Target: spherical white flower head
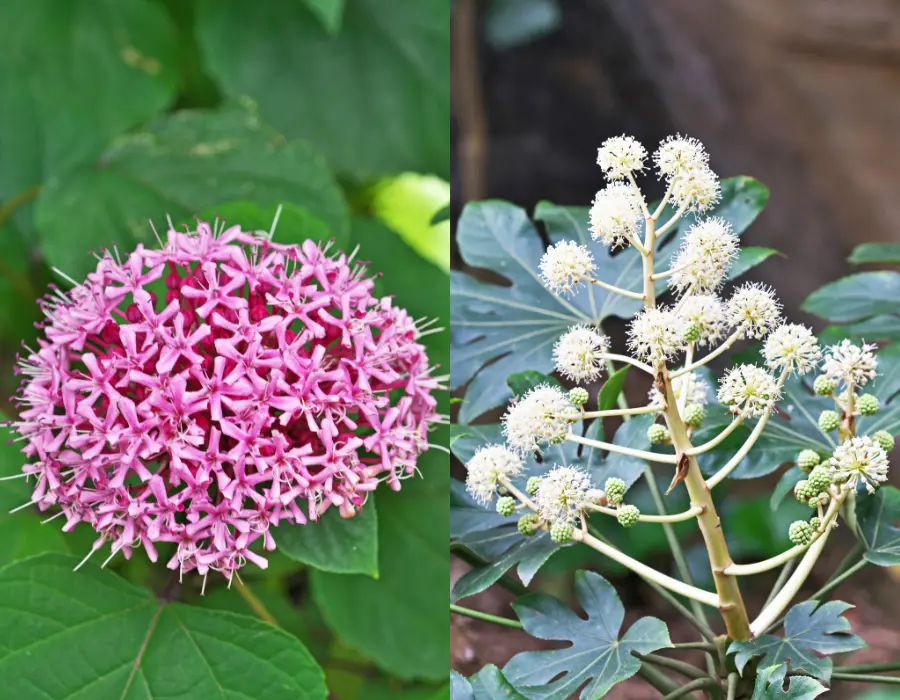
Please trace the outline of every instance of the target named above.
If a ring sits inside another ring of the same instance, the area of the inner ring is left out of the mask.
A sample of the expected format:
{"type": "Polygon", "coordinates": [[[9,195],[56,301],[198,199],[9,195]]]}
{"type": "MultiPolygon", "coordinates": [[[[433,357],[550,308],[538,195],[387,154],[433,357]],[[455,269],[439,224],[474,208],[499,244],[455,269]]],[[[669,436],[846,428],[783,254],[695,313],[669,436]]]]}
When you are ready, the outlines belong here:
{"type": "Polygon", "coordinates": [[[696,139],[678,135],[667,137],[654,154],[653,159],[659,173],[660,177],[670,178],[681,172],[705,168],[708,166],[708,155],[702,143],[696,139]]]}
{"type": "Polygon", "coordinates": [[[773,290],[763,285],[754,283],[747,283],[736,290],[727,305],[727,317],[730,325],[740,330],[744,337],[761,339],[778,326],[780,321],[781,305],[775,296],[773,290]]]}
{"type": "Polygon", "coordinates": [[[753,365],[745,364],[733,368],[728,371],[721,382],[718,393],[719,401],[733,410],[748,416],[760,416],[771,408],[780,399],[780,389],[774,377],[763,368],[753,365]]]}
{"type": "Polygon", "coordinates": [[[701,212],[706,211],[720,199],[720,186],[718,176],[706,166],[678,170],[671,178],[670,183],[672,201],[680,207],[684,207],[688,210],[701,212]]]}
{"type": "Polygon", "coordinates": [[[503,418],[504,433],[510,446],[521,452],[531,452],[539,450],[540,445],[544,443],[557,444],[565,439],[568,424],[576,420],[580,412],[570,403],[562,390],[557,387],[545,384],[531,390],[513,404],[503,418]]]}
{"type": "Polygon", "coordinates": [[[540,272],[543,283],[552,293],[570,293],[581,283],[590,279],[595,269],[593,255],[587,247],[565,239],[548,248],[542,257],[540,263],[540,272]]]}
{"type": "Polygon", "coordinates": [[[603,355],[609,351],[609,342],[607,338],[596,330],[588,326],[580,325],[570,329],[559,339],[554,347],[553,356],[557,368],[563,376],[577,382],[587,382],[596,380],[603,372],[605,360],[603,355]]]}
{"type": "Polygon", "coordinates": [[[687,326],[684,318],[670,309],[660,308],[645,308],[632,321],[629,328],[629,347],[634,354],[656,366],[677,353],[685,346],[684,335],[687,326]]]}
{"type": "MultiPolygon", "coordinates": [[[[676,400],[681,402],[682,395],[686,393],[686,397],[683,402],[685,406],[693,404],[704,406],[708,404],[709,384],[696,372],[692,372],[672,379],[672,390],[676,400]]],[[[654,386],[649,393],[650,404],[654,406],[663,406],[662,396],[654,386]]]]}
{"type": "Polygon", "coordinates": [[[477,449],[466,465],[467,473],[466,484],[467,490],[476,500],[485,505],[489,504],[497,490],[498,478],[503,477],[510,479],[520,474],[523,468],[523,462],[519,455],[501,445],[486,445],[477,449]]]}
{"type": "Polygon", "coordinates": [[[838,446],[828,464],[831,468],[834,481],[839,482],[846,482],[850,488],[855,489],[859,483],[863,483],[869,493],[873,493],[878,485],[886,481],[889,464],[886,452],[876,441],[869,437],[854,437],[838,446]]]}
{"type": "Polygon", "coordinates": [[[644,161],[647,156],[647,152],[641,143],[632,137],[624,135],[607,139],[598,150],[597,164],[601,167],[608,179],[615,180],[626,178],[629,172],[640,172],[643,168],[644,161]]]}
{"type": "Polygon", "coordinates": [[[800,324],[786,324],[779,327],[768,336],[762,352],[768,367],[775,369],[786,369],[802,375],[815,368],[821,356],[821,352],[817,339],[810,329],[800,324]]]}
{"type": "Polygon", "coordinates": [[[609,248],[627,244],[629,240],[638,238],[639,224],[643,217],[639,196],[630,185],[616,181],[597,193],[590,211],[590,227],[592,238],[600,241],[609,248]]]}
{"type": "Polygon", "coordinates": [[[679,312],[688,325],[696,328],[699,333],[699,338],[696,342],[702,346],[714,343],[722,337],[727,329],[727,325],[724,304],[717,296],[708,294],[700,294],[687,297],[684,301],[679,312]]]}
{"type": "Polygon", "coordinates": [[[553,468],[542,478],[535,499],[539,516],[550,523],[570,522],[576,518],[579,512],[591,502],[588,492],[591,488],[591,481],[587,472],[578,468],[562,466],[553,468]]]}
{"type": "Polygon", "coordinates": [[[729,269],[739,250],[739,239],[733,232],[731,225],[722,219],[717,217],[707,219],[691,227],[683,240],[679,251],[672,258],[672,268],[678,270],[670,278],[670,287],[682,292],[690,287],[699,292],[715,291],[724,282],[729,269]]]}
{"type": "Polygon", "coordinates": [[[874,353],[877,349],[876,345],[864,343],[860,346],[855,345],[850,341],[846,339],[837,344],[826,348],[822,369],[825,376],[848,385],[852,384],[856,387],[861,387],[876,377],[877,359],[874,353]]]}

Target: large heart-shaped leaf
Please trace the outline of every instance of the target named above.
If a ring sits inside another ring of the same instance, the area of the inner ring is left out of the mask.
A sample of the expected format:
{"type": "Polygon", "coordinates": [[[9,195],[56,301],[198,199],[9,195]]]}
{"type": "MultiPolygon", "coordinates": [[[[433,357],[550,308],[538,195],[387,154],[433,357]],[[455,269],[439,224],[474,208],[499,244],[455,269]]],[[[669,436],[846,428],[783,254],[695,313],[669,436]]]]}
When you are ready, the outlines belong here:
{"type": "Polygon", "coordinates": [[[843,323],[856,321],[879,314],[890,314],[896,310],[896,300],[900,294],[900,273],[893,271],[870,271],[848,276],[825,285],[812,293],[803,303],[802,309],[834,323],[843,323]]]}
{"type": "Polygon", "coordinates": [[[551,651],[524,652],[513,657],[503,670],[505,676],[522,694],[531,699],[568,698],[584,684],[580,697],[585,700],[603,697],[612,686],[633,676],[642,664],[631,652],[646,654],[671,645],[667,627],[661,620],[649,617],[640,619],[620,638],[625,609],[610,582],[594,572],[580,571],[575,574],[576,595],[588,618],[582,618],[555,598],[544,594],[531,594],[517,599],[513,606],[527,632],[540,639],[570,642],[568,647],[551,651]]]}
{"type": "Polygon", "coordinates": [[[856,506],[857,533],[866,548],[865,559],[881,566],[891,566],[900,565],[900,490],[892,486],[882,486],[872,495],[868,495],[859,499],[856,506]]]}
{"type": "Polygon", "coordinates": [[[388,6],[378,0],[347,0],[340,33],[331,37],[304,3],[296,0],[272,0],[254,5],[240,0],[210,0],[200,3],[197,28],[200,45],[211,73],[230,96],[248,95],[258,103],[264,119],[290,137],[311,140],[338,170],[355,179],[408,170],[447,176],[449,172],[449,0],[421,0],[388,6]]]}
{"type": "MultiPolygon", "coordinates": [[[[145,0],[6,0],[0,4],[0,201],[4,201],[80,163],[95,158],[112,138],[148,120],[172,102],[178,81],[176,36],[161,5],[145,0]]],[[[14,219],[26,234],[31,231],[30,212],[22,211],[14,219]]],[[[91,228],[76,215],[69,219],[69,234],[75,221],[84,232],[91,228]]]]}
{"type": "Polygon", "coordinates": [[[728,654],[735,654],[735,664],[740,674],[753,657],[762,657],[760,663],[764,667],[788,664],[792,672],[803,672],[827,682],[831,675],[833,663],[827,655],[852,651],[867,646],[861,638],[851,633],[851,626],[842,613],[854,606],[840,601],[832,601],[817,607],[817,601],[811,600],[793,606],[787,614],[784,626],[785,630],[783,638],[768,634],[750,640],[732,642],[728,650],[728,654]]]}
{"type": "Polygon", "coordinates": [[[176,221],[185,220],[214,205],[251,198],[259,205],[291,203],[301,206],[341,235],[348,226],[347,211],[342,195],[322,159],[305,144],[285,141],[278,133],[263,125],[252,111],[235,107],[213,112],[181,112],[163,118],[144,130],[120,138],[97,165],[82,166],[48,183],[38,199],[36,219],[45,255],[50,262],[78,280],[96,266],[88,251],[117,244],[122,252],[130,252],[139,241],[157,246],[148,219],[152,220],[160,233],[166,231],[166,214],[176,221]],[[72,224],[77,221],[80,233],[77,244],[73,244],[72,224]]]}
{"type": "MultiPolygon", "coordinates": [[[[570,300],[548,293],[538,278],[538,265],[545,248],[526,212],[506,202],[490,201],[467,205],[458,224],[457,237],[464,262],[474,268],[485,268],[509,280],[510,287],[487,283],[461,272],[451,272],[451,306],[453,361],[451,371],[451,387],[458,387],[470,381],[459,420],[466,423],[488,409],[505,401],[511,395],[502,389],[506,376],[529,369],[546,372],[552,368],[552,345],[567,328],[578,323],[599,324],[612,315],[628,319],[640,309],[640,302],[590,285],[570,300]]],[[[634,292],[642,288],[640,255],[631,248],[614,255],[589,238],[587,207],[562,207],[542,201],[535,210],[535,219],[544,223],[551,240],[573,239],[592,249],[599,279],[634,292]]],[[[737,233],[742,233],[764,207],[768,196],[766,188],[753,179],[741,177],[723,181],[723,199],[712,214],[729,220],[737,233]]],[[[665,270],[690,222],[686,219],[671,238],[658,249],[657,270],[665,270]]],[[[665,280],[659,282],[659,292],[665,289],[665,280]]]]}
{"type": "Polygon", "coordinates": [[[327,694],[322,671],[298,639],[277,628],[250,617],[156,600],[149,592],[90,564],[75,572],[76,559],[50,553],[21,561],[0,569],[0,596],[5,608],[0,628],[0,678],[6,697],[81,700],[107,700],[187,697],[304,700],[324,700],[327,694]]]}
{"type": "Polygon", "coordinates": [[[273,532],[278,548],[292,558],[324,571],[349,574],[363,574],[378,578],[378,556],[377,515],[373,498],[357,515],[346,519],[341,517],[336,508],[329,509],[319,521],[305,524],[279,527],[273,532]]]}
{"type": "Polygon", "coordinates": [[[784,690],[784,682],[787,671],[785,664],[763,668],[758,671],[751,700],[811,700],[826,692],[827,688],[816,680],[807,676],[792,676],[789,681],[788,689],[784,690]]]}

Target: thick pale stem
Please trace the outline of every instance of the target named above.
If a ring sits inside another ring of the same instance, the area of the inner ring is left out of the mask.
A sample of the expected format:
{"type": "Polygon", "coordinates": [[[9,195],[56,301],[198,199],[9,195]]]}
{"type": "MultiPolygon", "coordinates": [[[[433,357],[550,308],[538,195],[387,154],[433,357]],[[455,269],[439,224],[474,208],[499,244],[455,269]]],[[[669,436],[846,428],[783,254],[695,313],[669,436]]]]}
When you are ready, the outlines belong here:
{"type": "MultiPolygon", "coordinates": [[[[703,511],[699,508],[692,508],[688,510],[680,513],[661,515],[641,514],[639,517],[639,522],[654,523],[672,523],[686,521],[694,518],[703,511]]],[[[602,513],[613,517],[617,517],[617,511],[611,508],[595,505],[588,505],[587,509],[593,511],[602,513]]]]}
{"type": "Polygon", "coordinates": [[[648,365],[628,356],[609,353],[598,356],[602,359],[608,361],[617,361],[632,365],[651,375],[653,374],[653,369],[648,365]]]}
{"type": "Polygon", "coordinates": [[[706,452],[714,448],[723,441],[742,424],[744,420],[744,416],[740,416],[731,422],[731,424],[715,437],[709,441],[693,448],[687,452],[688,455],[695,456],[706,452]]]}
{"type": "Polygon", "coordinates": [[[604,450],[659,463],[672,464],[676,464],[678,460],[677,455],[668,455],[630,448],[605,442],[582,437],[569,432],[566,436],[566,440],[591,447],[604,450]]]}
{"type": "Polygon", "coordinates": [[[499,484],[512,494],[523,504],[531,510],[535,512],[538,510],[536,505],[528,496],[515,486],[511,482],[505,475],[499,475],[497,479],[499,484]]]}
{"type": "MultiPolygon", "coordinates": [[[[691,392],[692,386],[692,379],[688,374],[682,382],[681,393],[678,402],[678,411],[683,414],[687,404],[687,399],[691,392]]],[[[692,342],[688,344],[685,354],[684,366],[688,366],[692,363],[695,350],[695,343],[692,342]]]]}
{"type": "Polygon", "coordinates": [[[582,418],[593,418],[616,417],[630,416],[655,413],[660,413],[663,409],[659,406],[646,406],[637,408],[614,409],[593,411],[582,411],[582,418]]]}
{"type": "Polygon", "coordinates": [[[637,292],[633,292],[607,283],[597,279],[591,278],[588,282],[614,293],[630,298],[639,300],[643,300],[643,295],[637,292]]]}

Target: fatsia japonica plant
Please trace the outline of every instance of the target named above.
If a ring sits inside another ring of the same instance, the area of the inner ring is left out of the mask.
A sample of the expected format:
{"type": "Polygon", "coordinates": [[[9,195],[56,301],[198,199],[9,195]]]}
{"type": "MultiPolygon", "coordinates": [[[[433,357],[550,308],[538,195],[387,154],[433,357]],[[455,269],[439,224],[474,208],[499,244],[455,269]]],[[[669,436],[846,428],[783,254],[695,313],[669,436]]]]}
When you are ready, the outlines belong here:
{"type": "Polygon", "coordinates": [[[595,699],[637,672],[667,698],[687,697],[697,690],[718,698],[816,697],[835,680],[896,681],[890,677],[861,675],[856,667],[835,668],[829,656],[865,647],[843,614],[851,606],[825,596],[869,561],[889,565],[897,560],[897,491],[885,486],[896,431],[897,353],[852,336],[823,345],[808,327],[790,321],[772,288],[757,283],[727,284],[773,251],[741,247],[739,236],[765,204],[765,188],[747,177],[719,182],[699,141],[681,136],[666,138],[651,157],[635,138],[611,137],[599,150],[598,162],[608,181],[588,210],[541,203],[535,215],[546,227],[550,245],[545,246],[520,210],[498,201],[470,205],[461,218],[458,235],[465,262],[506,276],[513,284],[505,288],[456,272],[453,281],[453,387],[468,385],[451,447],[466,467],[465,484],[454,484],[451,542],[474,566],[454,586],[451,609],[459,614],[520,628],[537,639],[569,642],[564,648],[519,653],[502,670],[489,665],[470,679],[452,678],[459,697],[568,698],[595,699]],[[586,619],[545,593],[525,594],[513,603],[519,622],[459,606],[456,601],[499,582],[521,593],[520,583],[506,574],[514,566],[526,587],[555,550],[581,545],[637,575],[685,617],[700,638],[674,645],[663,621],[646,616],[623,630],[624,609],[613,587],[595,571],[576,572],[575,593],[586,619]],[[792,489],[801,515],[782,525],[783,550],[756,562],[730,549],[740,536],[720,513],[726,480],[765,476],[787,465],[771,499],[774,510],[792,489]],[[804,586],[841,524],[860,541],[821,589],[806,597],[804,586]],[[662,528],[674,559],[673,572],[649,566],[637,553],[650,528],[662,528]],[[515,397],[498,426],[469,423],[504,393],[503,372],[515,397]],[[629,406],[622,391],[626,373],[646,376],[650,394],[638,405],[629,406]],[[619,353],[601,325],[612,315],[628,319],[627,348],[619,353]],[[652,167],[666,188],[661,202],[649,203],[636,179],[652,167]],[[689,527],[698,532],[702,551],[690,567],[681,545],[689,527]],[[746,595],[765,574],[781,569],[765,602],[746,595]],[[701,668],[658,652],[698,649],[707,653],[701,668]],[[710,369],[741,341],[749,346],[714,379],[710,369]],[[670,484],[663,494],[654,475],[662,470],[670,484]],[[542,374],[553,367],[569,386],[542,374]]]}

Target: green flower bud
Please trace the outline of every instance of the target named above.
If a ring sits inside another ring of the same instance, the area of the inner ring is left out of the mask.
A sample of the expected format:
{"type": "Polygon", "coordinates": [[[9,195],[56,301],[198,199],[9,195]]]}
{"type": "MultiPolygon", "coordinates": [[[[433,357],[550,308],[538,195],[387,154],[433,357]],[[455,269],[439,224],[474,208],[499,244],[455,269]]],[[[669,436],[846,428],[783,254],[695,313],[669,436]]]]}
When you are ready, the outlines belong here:
{"type": "Polygon", "coordinates": [[[647,433],[648,440],[652,446],[664,443],[665,441],[669,439],[669,433],[668,428],[664,425],[655,423],[649,427],[647,433]]]}
{"type": "Polygon", "coordinates": [[[792,523],[789,528],[789,538],[792,543],[796,545],[807,545],[812,541],[813,533],[813,529],[808,521],[799,520],[792,523]]]}
{"type": "Polygon", "coordinates": [[[818,423],[820,428],[827,433],[837,430],[840,425],[841,420],[839,415],[835,411],[829,410],[825,410],[819,415],[818,423]]]}
{"type": "Polygon", "coordinates": [[[569,395],[569,401],[575,406],[583,406],[589,401],[589,395],[587,390],[581,387],[577,387],[570,390],[569,395]]]}
{"type": "Polygon", "coordinates": [[[683,419],[685,424],[693,428],[699,427],[706,418],[706,410],[704,406],[700,404],[689,404],[685,409],[683,419]]]}
{"type": "Polygon", "coordinates": [[[536,495],[540,487],[541,483],[541,478],[536,476],[532,476],[534,477],[529,477],[526,483],[526,493],[530,496],[536,495]]]}
{"type": "Polygon", "coordinates": [[[607,480],[604,487],[608,502],[612,505],[617,505],[621,504],[627,488],[625,483],[622,479],[613,477],[608,479],[607,480]]]}
{"type": "Polygon", "coordinates": [[[516,502],[514,498],[509,496],[499,497],[496,504],[496,510],[500,515],[508,517],[514,514],[516,505],[516,502]]]}
{"type": "Polygon", "coordinates": [[[809,522],[811,527],[813,531],[819,531],[822,525],[822,520],[818,517],[814,515],[809,522]]]}
{"type": "Polygon", "coordinates": [[[540,518],[535,514],[526,514],[520,518],[517,525],[519,533],[526,536],[534,536],[540,528],[540,518]]]}
{"type": "Polygon", "coordinates": [[[701,329],[699,325],[695,324],[691,324],[685,329],[683,337],[686,342],[691,343],[695,342],[699,340],[701,336],[701,329]]]}
{"type": "Polygon", "coordinates": [[[857,407],[861,415],[866,416],[871,416],[876,414],[880,407],[880,403],[877,397],[871,394],[863,394],[857,398],[857,407]]]}
{"type": "Polygon", "coordinates": [[[814,389],[815,393],[821,396],[829,396],[834,393],[834,392],[837,387],[837,382],[833,379],[824,375],[821,375],[814,380],[814,389]]]}
{"type": "Polygon", "coordinates": [[[794,488],[794,494],[797,500],[802,503],[808,503],[809,499],[818,495],[818,492],[809,484],[809,480],[805,480],[798,481],[794,488]]]}
{"type": "Polygon", "coordinates": [[[808,486],[814,491],[816,495],[828,489],[832,482],[832,477],[831,472],[827,467],[821,466],[816,466],[810,473],[808,477],[808,486]]]}
{"type": "Polygon", "coordinates": [[[616,516],[619,524],[625,527],[631,527],[639,522],[640,512],[638,508],[632,505],[624,505],[617,509],[616,516]]]}
{"type": "Polygon", "coordinates": [[[550,533],[552,541],[559,544],[564,544],[572,541],[574,531],[574,527],[569,522],[556,522],[551,527],[550,533]]]}
{"type": "Polygon", "coordinates": [[[796,463],[800,470],[805,473],[809,473],[813,468],[820,464],[821,459],[816,451],[809,449],[803,449],[796,458],[796,463]]]}
{"type": "Polygon", "coordinates": [[[812,497],[808,500],[807,505],[811,508],[816,508],[821,505],[823,506],[827,504],[830,498],[827,493],[821,493],[812,497]]]}
{"type": "Polygon", "coordinates": [[[895,447],[895,439],[890,433],[884,430],[876,432],[872,437],[881,447],[886,452],[890,452],[895,447]]]}

